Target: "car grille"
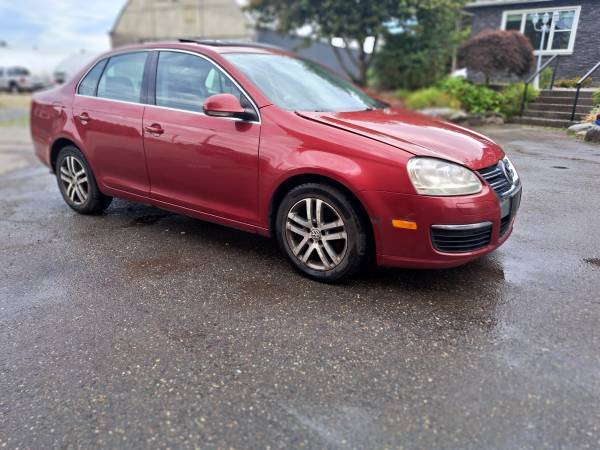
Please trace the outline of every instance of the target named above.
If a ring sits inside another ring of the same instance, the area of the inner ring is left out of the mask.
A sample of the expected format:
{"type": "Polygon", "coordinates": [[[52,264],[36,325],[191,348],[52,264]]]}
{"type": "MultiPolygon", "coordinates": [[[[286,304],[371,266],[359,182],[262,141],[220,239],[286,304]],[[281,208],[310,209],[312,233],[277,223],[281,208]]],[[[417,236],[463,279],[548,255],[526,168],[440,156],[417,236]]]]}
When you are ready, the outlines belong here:
{"type": "Polygon", "coordinates": [[[503,195],[507,192],[511,190],[512,186],[512,182],[507,177],[504,170],[502,170],[502,166],[503,162],[499,161],[496,165],[479,170],[478,172],[494,190],[499,197],[503,195]]]}
{"type": "Polygon", "coordinates": [[[481,227],[464,229],[452,229],[442,226],[432,226],[431,231],[431,235],[432,243],[435,249],[441,252],[450,253],[461,253],[474,251],[485,247],[490,244],[492,233],[492,223],[484,223],[481,227]]]}
{"type": "Polygon", "coordinates": [[[501,219],[500,226],[500,231],[499,233],[500,237],[504,236],[508,230],[511,220],[512,216],[509,214],[507,215],[501,219]]]}

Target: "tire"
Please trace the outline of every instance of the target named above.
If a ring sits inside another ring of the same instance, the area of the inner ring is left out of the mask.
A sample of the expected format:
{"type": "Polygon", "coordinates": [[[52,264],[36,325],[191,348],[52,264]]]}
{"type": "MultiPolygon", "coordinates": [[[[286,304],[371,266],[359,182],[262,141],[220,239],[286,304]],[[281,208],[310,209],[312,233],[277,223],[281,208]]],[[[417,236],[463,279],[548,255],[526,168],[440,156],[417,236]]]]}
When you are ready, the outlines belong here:
{"type": "Polygon", "coordinates": [[[10,87],[9,88],[9,92],[12,94],[16,94],[20,93],[20,89],[18,85],[15,83],[11,83],[10,87]]]}
{"type": "Polygon", "coordinates": [[[276,217],[275,232],[279,247],[298,271],[310,278],[322,282],[333,282],[353,276],[365,261],[368,253],[368,241],[367,224],[362,220],[351,199],[343,192],[335,187],[319,183],[307,183],[294,188],[287,193],[279,206],[276,217]]]}
{"type": "Polygon", "coordinates": [[[56,165],[56,177],[59,188],[64,200],[68,206],[78,213],[86,215],[102,213],[112,203],[112,198],[101,193],[98,187],[93,173],[87,161],[81,151],[77,148],[73,146],[65,146],[58,154],[56,165]]]}

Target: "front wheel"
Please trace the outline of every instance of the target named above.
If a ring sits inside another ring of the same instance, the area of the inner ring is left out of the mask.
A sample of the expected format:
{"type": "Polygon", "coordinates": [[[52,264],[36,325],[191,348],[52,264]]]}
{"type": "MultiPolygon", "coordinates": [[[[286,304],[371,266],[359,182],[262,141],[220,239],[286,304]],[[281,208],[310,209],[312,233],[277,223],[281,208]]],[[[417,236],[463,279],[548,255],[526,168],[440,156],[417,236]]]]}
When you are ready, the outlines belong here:
{"type": "Polygon", "coordinates": [[[278,210],[276,222],[276,236],[280,247],[297,270],[311,278],[324,282],[331,282],[352,276],[360,267],[366,258],[368,241],[366,226],[349,197],[339,189],[321,183],[309,183],[294,188],[285,196],[278,210]]]}
{"type": "Polygon", "coordinates": [[[96,180],[92,171],[84,156],[79,149],[73,146],[67,146],[60,151],[57,158],[56,169],[57,182],[61,193],[67,205],[80,214],[97,214],[102,212],[110,205],[112,198],[101,193],[97,185],[96,180]]]}

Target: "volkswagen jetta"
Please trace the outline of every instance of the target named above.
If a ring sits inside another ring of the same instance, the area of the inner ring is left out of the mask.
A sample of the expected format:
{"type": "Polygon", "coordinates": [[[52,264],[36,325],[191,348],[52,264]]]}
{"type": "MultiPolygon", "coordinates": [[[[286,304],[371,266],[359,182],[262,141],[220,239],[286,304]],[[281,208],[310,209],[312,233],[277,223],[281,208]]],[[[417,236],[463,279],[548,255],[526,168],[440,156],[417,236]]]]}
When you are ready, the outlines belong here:
{"type": "Polygon", "coordinates": [[[481,134],[419,114],[387,106],[321,66],[281,50],[239,43],[185,41],[129,47],[102,55],[66,85],[33,96],[31,126],[36,154],[54,172],[64,201],[79,214],[91,214],[105,211],[114,196],[140,202],[183,214],[275,238],[295,268],[318,281],[334,281],[354,274],[371,255],[382,266],[444,268],[464,264],[498,248],[510,235],[521,195],[521,183],[517,171],[499,146],[481,134]]]}

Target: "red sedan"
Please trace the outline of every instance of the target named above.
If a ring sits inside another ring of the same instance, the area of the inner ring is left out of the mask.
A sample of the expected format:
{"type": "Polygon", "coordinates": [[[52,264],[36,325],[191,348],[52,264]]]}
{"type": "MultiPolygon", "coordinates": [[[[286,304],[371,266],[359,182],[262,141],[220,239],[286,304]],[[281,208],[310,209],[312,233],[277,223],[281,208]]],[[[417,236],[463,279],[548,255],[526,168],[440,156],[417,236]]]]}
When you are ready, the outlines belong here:
{"type": "Polygon", "coordinates": [[[321,281],[334,281],[355,273],[371,255],[383,266],[435,268],[458,266],[493,251],[509,237],[520,201],[521,183],[516,170],[501,148],[487,137],[464,128],[407,111],[389,108],[323,67],[282,51],[248,44],[186,41],[126,47],[99,57],[70,82],[53,90],[34,95],[31,125],[37,156],[55,173],[64,202],[80,214],[103,212],[115,196],[264,235],[274,236],[293,265],[304,274],[321,281]]]}

